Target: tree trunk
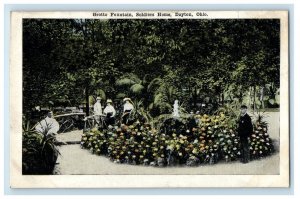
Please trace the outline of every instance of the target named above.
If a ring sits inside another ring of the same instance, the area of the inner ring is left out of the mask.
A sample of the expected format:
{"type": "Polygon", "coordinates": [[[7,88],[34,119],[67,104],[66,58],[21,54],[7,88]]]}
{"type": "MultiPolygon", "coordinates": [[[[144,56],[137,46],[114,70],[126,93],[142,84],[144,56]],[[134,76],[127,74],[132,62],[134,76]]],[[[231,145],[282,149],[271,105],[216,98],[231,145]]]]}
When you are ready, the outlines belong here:
{"type": "Polygon", "coordinates": [[[254,86],[253,92],[254,90],[254,94],[253,97],[254,95],[253,100],[253,112],[255,112],[256,108],[256,86],[254,86]]]}
{"type": "Polygon", "coordinates": [[[187,108],[191,110],[193,105],[192,104],[193,98],[193,94],[192,89],[189,81],[188,84],[188,97],[189,97],[188,101],[189,105],[188,104],[189,107],[187,108]]]}
{"type": "Polygon", "coordinates": [[[239,96],[239,103],[242,104],[243,100],[243,95],[242,91],[240,91],[239,96]]]}
{"type": "Polygon", "coordinates": [[[248,95],[249,95],[248,106],[249,107],[251,107],[252,98],[251,100],[252,97],[251,92],[252,88],[250,85],[248,95]]]}
{"type": "Polygon", "coordinates": [[[86,106],[86,116],[89,116],[89,90],[88,86],[86,86],[85,91],[86,106]]]}
{"type": "Polygon", "coordinates": [[[193,101],[193,105],[195,109],[197,107],[196,103],[197,105],[197,89],[198,88],[194,87],[193,101]]]}
{"type": "Polygon", "coordinates": [[[265,108],[264,103],[264,86],[262,86],[260,92],[260,99],[263,110],[265,108]]]}
{"type": "Polygon", "coordinates": [[[221,95],[222,99],[222,105],[224,105],[225,95],[224,97],[224,93],[223,91],[221,95]]]}

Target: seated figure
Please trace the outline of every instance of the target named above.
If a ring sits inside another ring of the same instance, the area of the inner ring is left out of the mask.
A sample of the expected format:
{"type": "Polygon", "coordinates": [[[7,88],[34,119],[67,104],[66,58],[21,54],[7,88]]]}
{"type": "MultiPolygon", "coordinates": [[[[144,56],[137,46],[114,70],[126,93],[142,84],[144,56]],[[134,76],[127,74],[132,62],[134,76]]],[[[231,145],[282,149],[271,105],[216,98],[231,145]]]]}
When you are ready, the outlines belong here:
{"type": "Polygon", "coordinates": [[[128,121],[129,115],[132,111],[134,108],[131,102],[130,103],[131,99],[129,98],[124,98],[125,103],[124,105],[122,119],[122,124],[128,124],[128,121]]]}
{"type": "Polygon", "coordinates": [[[105,123],[107,126],[112,125],[116,124],[115,123],[115,118],[116,112],[113,106],[112,105],[112,100],[110,99],[107,100],[107,105],[104,110],[105,111],[103,111],[106,116],[105,119],[105,123]]]}
{"type": "Polygon", "coordinates": [[[45,135],[53,135],[57,134],[57,133],[59,129],[59,124],[53,117],[53,112],[51,111],[49,111],[46,118],[44,119],[39,122],[38,123],[35,128],[36,131],[45,135]]]}

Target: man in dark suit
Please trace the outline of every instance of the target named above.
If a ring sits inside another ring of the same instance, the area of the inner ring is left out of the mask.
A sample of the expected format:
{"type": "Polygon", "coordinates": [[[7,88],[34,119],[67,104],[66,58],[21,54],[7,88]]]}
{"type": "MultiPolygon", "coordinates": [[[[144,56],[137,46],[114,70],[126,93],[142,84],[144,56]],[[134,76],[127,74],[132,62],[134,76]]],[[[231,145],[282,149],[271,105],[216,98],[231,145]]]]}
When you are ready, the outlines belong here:
{"type": "Polygon", "coordinates": [[[249,146],[248,139],[251,135],[253,131],[253,127],[252,122],[250,117],[247,113],[247,106],[243,105],[241,107],[241,113],[238,124],[238,134],[240,138],[240,142],[241,146],[240,151],[241,149],[241,162],[244,163],[248,163],[250,158],[249,146]]]}

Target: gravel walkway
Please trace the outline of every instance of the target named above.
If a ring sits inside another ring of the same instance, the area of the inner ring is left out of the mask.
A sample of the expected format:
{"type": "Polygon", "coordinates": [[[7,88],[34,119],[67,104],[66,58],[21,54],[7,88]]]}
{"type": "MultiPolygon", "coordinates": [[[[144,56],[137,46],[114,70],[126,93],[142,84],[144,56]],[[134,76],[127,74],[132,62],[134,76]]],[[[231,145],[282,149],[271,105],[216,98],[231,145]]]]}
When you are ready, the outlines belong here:
{"type": "Polygon", "coordinates": [[[107,157],[103,156],[98,156],[90,153],[88,150],[79,148],[81,146],[77,144],[75,145],[65,145],[60,147],[60,151],[62,155],[58,158],[58,163],[56,170],[56,174],[62,174],[66,175],[71,174],[137,174],[166,174],[164,175],[171,174],[279,174],[279,155],[278,153],[266,158],[259,160],[252,161],[247,164],[243,164],[237,161],[229,163],[222,162],[212,165],[206,165],[195,167],[166,167],[162,168],[146,166],[122,164],[117,164],[110,161],[107,157]]]}
{"type": "Polygon", "coordinates": [[[73,131],[65,133],[61,133],[56,136],[56,140],[59,142],[66,143],[80,143],[81,140],[82,130],[75,130],[77,131],[73,131]]]}

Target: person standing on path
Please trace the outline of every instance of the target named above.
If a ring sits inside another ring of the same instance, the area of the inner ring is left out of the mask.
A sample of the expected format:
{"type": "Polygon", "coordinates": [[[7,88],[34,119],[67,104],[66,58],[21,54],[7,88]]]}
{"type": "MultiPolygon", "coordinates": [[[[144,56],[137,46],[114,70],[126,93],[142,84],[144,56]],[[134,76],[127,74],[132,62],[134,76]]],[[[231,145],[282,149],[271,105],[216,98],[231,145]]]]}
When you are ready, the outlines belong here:
{"type": "Polygon", "coordinates": [[[250,158],[249,146],[248,139],[252,133],[253,131],[253,127],[252,122],[250,117],[247,113],[247,106],[243,105],[241,107],[241,113],[238,124],[238,134],[240,138],[240,142],[241,146],[240,148],[241,152],[241,162],[244,163],[248,163],[250,158]]]}

